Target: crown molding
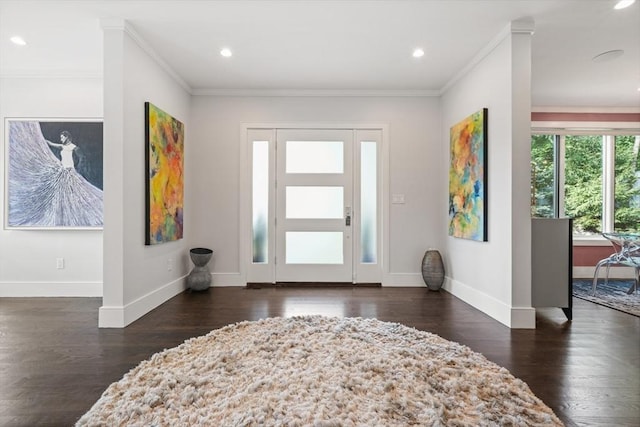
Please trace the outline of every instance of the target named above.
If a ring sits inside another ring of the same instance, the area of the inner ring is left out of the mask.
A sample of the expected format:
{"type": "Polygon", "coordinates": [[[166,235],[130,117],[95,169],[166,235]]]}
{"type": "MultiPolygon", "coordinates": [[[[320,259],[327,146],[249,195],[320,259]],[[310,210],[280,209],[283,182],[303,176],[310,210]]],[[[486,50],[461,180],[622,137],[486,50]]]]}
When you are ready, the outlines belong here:
{"type": "Polygon", "coordinates": [[[447,92],[450,88],[466,75],[477,65],[491,53],[504,39],[513,34],[524,34],[533,35],[535,24],[532,18],[524,18],[522,19],[512,21],[499,33],[482,49],[474,56],[472,60],[451,79],[445,84],[439,92],[442,95],[447,92]]]}
{"type": "Polygon", "coordinates": [[[102,72],[94,71],[81,71],[55,70],[40,69],[36,70],[20,70],[0,71],[0,79],[74,79],[97,80],[102,80],[103,76],[102,72]]]}
{"type": "Polygon", "coordinates": [[[177,83],[188,93],[192,94],[192,89],[186,82],[149,44],[135,29],[129,22],[123,19],[111,18],[107,19],[102,19],[100,23],[102,30],[117,30],[122,31],[125,33],[151,58],[177,83]]]}
{"type": "Polygon", "coordinates": [[[436,97],[440,96],[440,91],[436,90],[371,90],[349,89],[219,89],[197,88],[192,90],[192,95],[197,96],[238,97],[436,97]]]}

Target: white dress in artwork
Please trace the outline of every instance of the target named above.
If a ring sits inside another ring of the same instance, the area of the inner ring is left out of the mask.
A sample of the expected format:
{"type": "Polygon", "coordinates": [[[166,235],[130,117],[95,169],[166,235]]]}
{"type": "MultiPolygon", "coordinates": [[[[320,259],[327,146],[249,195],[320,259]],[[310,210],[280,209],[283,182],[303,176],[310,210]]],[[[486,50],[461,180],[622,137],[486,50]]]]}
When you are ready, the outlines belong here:
{"type": "Polygon", "coordinates": [[[61,145],[61,161],[63,168],[68,169],[74,168],[73,150],[78,146],[70,142],[61,145]]]}

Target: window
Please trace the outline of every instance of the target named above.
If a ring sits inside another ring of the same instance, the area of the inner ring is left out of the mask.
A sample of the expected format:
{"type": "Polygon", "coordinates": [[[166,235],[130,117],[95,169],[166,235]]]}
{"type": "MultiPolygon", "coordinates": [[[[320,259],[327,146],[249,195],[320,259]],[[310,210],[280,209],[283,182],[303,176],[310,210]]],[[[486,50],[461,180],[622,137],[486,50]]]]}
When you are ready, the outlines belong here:
{"type": "Polygon", "coordinates": [[[268,141],[253,141],[253,161],[252,202],[252,237],[253,263],[258,263],[262,264],[267,263],[268,251],[268,223],[269,193],[269,145],[268,141]]]}
{"type": "Polygon", "coordinates": [[[321,174],[340,174],[344,173],[344,150],[342,141],[286,141],[286,174],[295,174],[299,173],[306,174],[316,173],[321,174]]]}
{"type": "Polygon", "coordinates": [[[360,186],[361,204],[360,208],[361,214],[360,244],[361,246],[361,263],[377,263],[377,234],[376,230],[377,220],[377,143],[374,141],[361,141],[361,160],[360,158],[361,169],[360,186]]]}
{"type": "Polygon", "coordinates": [[[574,233],[581,236],[595,235],[605,231],[640,231],[640,136],[620,135],[581,135],[559,134],[554,135],[534,134],[531,141],[531,211],[533,216],[542,217],[562,217],[566,216],[574,218],[574,233]]]}
{"type": "Polygon", "coordinates": [[[602,137],[589,135],[581,136],[568,135],[564,137],[565,149],[564,188],[564,216],[574,218],[574,230],[582,235],[597,234],[603,230],[602,213],[604,204],[602,180],[603,176],[602,137]]]}
{"type": "Polygon", "coordinates": [[[286,186],[285,190],[286,194],[286,212],[285,217],[288,219],[341,219],[344,215],[344,189],[340,186],[286,186]]]}
{"type": "Polygon", "coordinates": [[[532,216],[538,217],[551,218],[557,216],[556,201],[556,186],[555,167],[554,167],[556,155],[556,136],[552,135],[533,135],[531,145],[531,179],[532,183],[531,188],[531,204],[532,216]]]}
{"type": "Polygon", "coordinates": [[[614,212],[614,231],[640,231],[640,158],[639,154],[640,148],[640,136],[615,136],[615,154],[614,167],[615,171],[614,212]]]}

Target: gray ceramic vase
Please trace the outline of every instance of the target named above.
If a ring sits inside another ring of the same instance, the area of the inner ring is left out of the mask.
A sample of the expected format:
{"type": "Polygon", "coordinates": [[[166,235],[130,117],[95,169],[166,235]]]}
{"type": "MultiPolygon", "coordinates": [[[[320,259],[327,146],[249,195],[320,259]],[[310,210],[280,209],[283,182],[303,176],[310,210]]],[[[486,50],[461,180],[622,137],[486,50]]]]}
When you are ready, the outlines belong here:
{"type": "Polygon", "coordinates": [[[422,260],[422,275],[425,283],[430,291],[438,291],[442,286],[444,279],[444,267],[441,255],[436,249],[430,249],[426,251],[422,260]]]}
{"type": "Polygon", "coordinates": [[[187,284],[190,289],[194,291],[203,291],[209,289],[211,282],[211,274],[207,266],[208,263],[212,257],[213,251],[207,248],[194,248],[190,250],[190,257],[194,265],[194,267],[187,277],[187,284]]]}

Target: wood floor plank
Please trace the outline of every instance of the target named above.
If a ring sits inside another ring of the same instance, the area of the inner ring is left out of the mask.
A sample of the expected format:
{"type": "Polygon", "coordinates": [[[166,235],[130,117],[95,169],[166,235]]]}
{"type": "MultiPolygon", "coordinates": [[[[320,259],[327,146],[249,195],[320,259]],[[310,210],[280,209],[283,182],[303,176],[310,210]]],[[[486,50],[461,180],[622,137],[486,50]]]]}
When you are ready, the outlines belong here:
{"type": "Polygon", "coordinates": [[[512,330],[447,293],[429,291],[425,288],[269,288],[253,289],[220,287],[201,293],[183,292],[124,329],[97,329],[100,298],[0,298],[0,425],[12,427],[31,426],[71,426],[99,397],[109,384],[120,379],[125,373],[156,352],[179,345],[185,340],[235,322],[271,317],[314,314],[371,318],[402,323],[466,345],[507,369],[527,383],[535,394],[545,401],[568,426],[598,425],[617,426],[640,426],[640,318],[625,314],[574,298],[574,321],[568,322],[560,309],[538,309],[536,330],[512,330]]]}

